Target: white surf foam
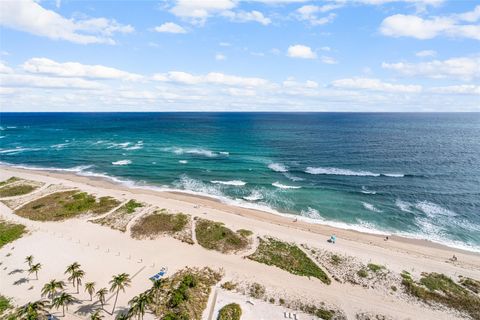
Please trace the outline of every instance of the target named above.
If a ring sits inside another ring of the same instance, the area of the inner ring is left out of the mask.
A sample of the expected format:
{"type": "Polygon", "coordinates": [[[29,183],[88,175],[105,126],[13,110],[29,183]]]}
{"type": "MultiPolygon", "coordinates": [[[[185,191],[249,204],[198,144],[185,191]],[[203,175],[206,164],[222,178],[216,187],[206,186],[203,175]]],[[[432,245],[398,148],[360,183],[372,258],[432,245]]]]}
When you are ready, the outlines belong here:
{"type": "Polygon", "coordinates": [[[348,169],[344,169],[331,167],[307,167],[305,172],[314,175],[333,175],[356,176],[366,176],[377,177],[381,176],[392,177],[404,177],[404,174],[390,173],[375,173],[373,172],[360,170],[358,171],[348,169]]]}
{"type": "Polygon", "coordinates": [[[15,147],[17,148],[6,149],[0,150],[0,154],[13,154],[25,152],[36,151],[44,150],[44,148],[33,148],[15,147]]]}
{"type": "Polygon", "coordinates": [[[365,194],[376,194],[376,191],[373,191],[369,190],[364,186],[362,186],[362,188],[361,192],[365,194]]]}
{"type": "Polygon", "coordinates": [[[404,201],[400,199],[397,199],[395,203],[395,204],[401,211],[405,212],[412,213],[412,211],[411,209],[413,205],[411,203],[404,201]]]}
{"type": "Polygon", "coordinates": [[[186,164],[189,162],[186,160],[179,160],[178,162],[182,164],[186,164]]]}
{"type": "Polygon", "coordinates": [[[307,210],[303,210],[301,211],[301,215],[307,217],[311,219],[320,220],[324,220],[324,219],[321,215],[318,210],[314,209],[315,208],[308,207],[307,210]]]}
{"type": "Polygon", "coordinates": [[[277,182],[272,183],[272,186],[274,186],[281,189],[299,189],[302,187],[300,186],[293,186],[281,184],[281,183],[277,181],[277,182]]]}
{"type": "Polygon", "coordinates": [[[171,152],[178,155],[182,155],[186,154],[195,155],[213,158],[215,157],[224,156],[228,156],[229,154],[230,153],[224,151],[220,152],[217,152],[210,150],[202,148],[192,148],[172,147],[166,147],[168,148],[163,148],[161,149],[162,151],[171,152]]]}
{"type": "Polygon", "coordinates": [[[239,180],[224,181],[216,180],[212,180],[211,183],[216,184],[226,185],[235,186],[242,186],[246,185],[246,182],[239,180]]]}
{"type": "Polygon", "coordinates": [[[131,164],[133,162],[130,160],[121,160],[113,162],[112,161],[112,165],[120,166],[127,165],[131,164]]]}
{"type": "Polygon", "coordinates": [[[57,149],[62,149],[68,145],[70,144],[68,143],[63,143],[59,144],[51,145],[50,147],[59,150],[57,149]]]}
{"type": "Polygon", "coordinates": [[[415,207],[423,212],[428,216],[433,218],[437,218],[439,216],[455,216],[458,215],[454,212],[448,209],[444,208],[439,205],[432,202],[426,201],[422,201],[416,203],[415,207]]]}
{"type": "Polygon", "coordinates": [[[248,201],[258,201],[263,199],[264,198],[262,194],[259,190],[253,190],[250,195],[249,195],[242,198],[248,201]]]}
{"type": "Polygon", "coordinates": [[[288,172],[288,168],[284,165],[279,163],[270,163],[267,167],[276,172],[280,172],[283,173],[288,172]]]}
{"type": "Polygon", "coordinates": [[[381,212],[383,211],[379,209],[374,206],[374,205],[367,202],[362,202],[363,207],[368,210],[374,212],[381,212]]]}

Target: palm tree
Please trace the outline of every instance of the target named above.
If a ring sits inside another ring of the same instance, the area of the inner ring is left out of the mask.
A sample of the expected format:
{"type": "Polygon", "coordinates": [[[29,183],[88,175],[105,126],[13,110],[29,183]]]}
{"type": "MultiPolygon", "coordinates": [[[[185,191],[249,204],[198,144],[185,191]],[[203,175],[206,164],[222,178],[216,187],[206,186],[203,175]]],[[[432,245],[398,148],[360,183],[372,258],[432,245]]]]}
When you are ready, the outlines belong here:
{"type": "Polygon", "coordinates": [[[131,306],[129,313],[132,315],[137,315],[139,319],[143,319],[143,317],[149,304],[152,303],[152,296],[151,296],[149,291],[141,293],[137,296],[136,296],[129,301],[129,305],[131,306]]]}
{"type": "Polygon", "coordinates": [[[164,279],[160,278],[160,279],[153,281],[153,284],[151,288],[148,292],[149,292],[149,294],[152,298],[153,299],[155,295],[162,287],[164,283],[164,279]]]}
{"type": "MultiPolygon", "coordinates": [[[[65,274],[70,274],[70,275],[75,271],[79,269],[80,269],[81,265],[77,262],[75,262],[70,265],[69,265],[64,273],[65,274]]],[[[72,278],[72,283],[74,287],[75,285],[74,280],[72,278]]],[[[70,277],[69,280],[71,280],[70,277]]]]}
{"type": "Polygon", "coordinates": [[[95,282],[86,282],[84,288],[86,292],[90,295],[90,301],[94,300],[93,299],[93,295],[95,292],[95,282]]]}
{"type": "Polygon", "coordinates": [[[111,292],[117,291],[116,292],[116,296],[115,301],[113,306],[112,315],[114,311],[116,306],[116,305],[120,289],[124,292],[126,287],[130,286],[131,281],[130,278],[129,274],[125,273],[120,273],[122,274],[115,275],[109,283],[111,284],[110,291],[111,292]]]}
{"type": "Polygon", "coordinates": [[[46,296],[54,301],[53,300],[53,299],[57,292],[64,289],[65,283],[62,281],[58,281],[54,279],[46,283],[43,287],[41,291],[41,293],[42,297],[46,296]]]}
{"type": "Polygon", "coordinates": [[[96,310],[90,317],[90,320],[99,320],[103,319],[104,316],[100,313],[100,310],[96,310]]]}
{"type": "Polygon", "coordinates": [[[29,268],[32,266],[34,257],[32,256],[34,255],[30,255],[25,258],[25,262],[28,264],[29,268]]]}
{"type": "Polygon", "coordinates": [[[130,316],[129,313],[119,313],[115,318],[115,320],[129,320],[130,316]]]}
{"type": "Polygon", "coordinates": [[[96,292],[96,295],[98,299],[102,306],[102,310],[103,309],[105,302],[105,298],[108,292],[107,288],[102,288],[96,292]]]}
{"type": "Polygon", "coordinates": [[[38,280],[38,270],[39,272],[42,266],[40,263],[36,263],[38,264],[32,264],[29,269],[28,272],[30,274],[35,273],[36,277],[36,280],[38,280]]]}
{"type": "Polygon", "coordinates": [[[68,311],[68,305],[73,304],[76,300],[73,296],[65,292],[61,292],[58,296],[53,299],[53,301],[52,306],[58,309],[60,307],[62,307],[63,311],[63,317],[65,317],[65,308],[66,306],[68,311]]]}
{"type": "Polygon", "coordinates": [[[19,320],[36,320],[38,319],[47,312],[46,310],[47,302],[44,300],[38,300],[40,301],[30,302],[19,308],[16,314],[19,320]]]}
{"type": "Polygon", "coordinates": [[[80,269],[75,269],[77,270],[73,270],[69,278],[67,279],[72,281],[75,288],[75,284],[76,282],[77,291],[77,295],[79,292],[79,286],[81,283],[82,278],[85,276],[85,272],[84,271],[80,269]]]}

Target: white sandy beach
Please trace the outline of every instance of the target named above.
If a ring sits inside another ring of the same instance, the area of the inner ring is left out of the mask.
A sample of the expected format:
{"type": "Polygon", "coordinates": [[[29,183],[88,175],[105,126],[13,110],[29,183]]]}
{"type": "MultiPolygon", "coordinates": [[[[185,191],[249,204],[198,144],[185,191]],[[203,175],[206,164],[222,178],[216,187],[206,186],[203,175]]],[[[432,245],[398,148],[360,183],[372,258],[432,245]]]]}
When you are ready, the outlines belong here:
{"type": "MultiPolygon", "coordinates": [[[[41,222],[31,221],[14,215],[11,209],[0,202],[1,219],[24,223],[30,232],[12,244],[8,244],[0,250],[0,294],[13,298],[17,305],[39,299],[41,287],[50,279],[66,279],[63,273],[68,264],[78,260],[86,272],[86,281],[95,281],[98,288],[106,286],[114,273],[126,272],[132,276],[132,285],[124,293],[120,293],[117,311],[127,307],[128,301],[135,295],[149,288],[151,284],[148,278],[159,271],[162,266],[168,267],[168,275],[186,266],[210,267],[224,270],[224,280],[258,282],[279,296],[283,295],[317,303],[323,302],[337,307],[344,312],[349,319],[354,319],[356,313],[369,312],[385,315],[394,319],[453,319],[460,318],[457,314],[398,299],[385,292],[333,281],[331,285],[326,285],[318,280],[293,275],[282,270],[242,258],[242,254],[223,254],[205,249],[198,245],[188,245],[170,237],[164,237],[154,240],[133,240],[128,232],[135,219],[130,222],[125,233],[88,222],[83,218],[57,222],[41,222]],[[31,253],[43,266],[38,280],[22,271],[25,267],[25,257],[31,253]],[[13,284],[21,278],[27,279],[24,283],[13,284]]],[[[317,224],[311,224],[264,212],[230,206],[211,199],[182,194],[139,189],[131,189],[105,181],[61,173],[45,172],[0,167],[0,181],[15,176],[51,184],[62,184],[68,188],[75,188],[101,196],[109,195],[121,200],[135,199],[157,207],[223,222],[226,226],[236,230],[241,228],[251,230],[258,236],[268,235],[284,240],[355,257],[366,263],[372,262],[384,265],[394,273],[406,270],[416,277],[422,272],[439,272],[455,278],[461,275],[480,280],[480,255],[434,244],[426,241],[392,237],[386,242],[381,236],[334,228],[317,224]],[[333,245],[326,241],[331,234],[337,234],[337,243],[333,245]],[[459,258],[454,264],[449,259],[454,254],[459,258]]],[[[88,294],[80,287],[82,303],[70,307],[66,319],[86,319],[92,308],[88,294]]],[[[203,318],[208,319],[220,306],[208,305],[203,318]]],[[[279,313],[274,319],[284,319],[283,308],[278,306],[267,312],[279,313]]],[[[216,302],[228,303],[229,295],[224,293],[216,302]]],[[[241,319],[257,319],[252,310],[241,319]]],[[[146,314],[145,319],[153,317],[146,314]]]]}

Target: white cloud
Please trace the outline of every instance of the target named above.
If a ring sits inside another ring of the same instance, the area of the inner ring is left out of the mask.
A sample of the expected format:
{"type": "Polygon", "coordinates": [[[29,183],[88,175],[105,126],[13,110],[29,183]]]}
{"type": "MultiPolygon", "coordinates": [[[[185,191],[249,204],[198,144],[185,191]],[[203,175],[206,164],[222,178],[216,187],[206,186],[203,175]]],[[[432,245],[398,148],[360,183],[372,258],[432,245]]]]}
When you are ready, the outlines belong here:
{"type": "Polygon", "coordinates": [[[83,78],[106,79],[113,79],[133,81],[140,80],[142,76],[117,69],[99,65],[86,65],[75,62],[69,62],[61,63],[45,58],[32,58],[23,63],[22,68],[26,71],[30,73],[46,74],[61,77],[74,77],[83,78]]]}
{"type": "Polygon", "coordinates": [[[315,52],[313,52],[311,48],[307,46],[298,44],[296,45],[289,46],[287,53],[287,56],[294,58],[311,59],[315,59],[317,56],[315,52]]]}
{"type": "Polygon", "coordinates": [[[7,73],[12,73],[13,71],[13,69],[9,67],[1,61],[0,62],[0,74],[7,73]]]}
{"type": "Polygon", "coordinates": [[[269,84],[267,80],[261,78],[251,77],[243,77],[231,75],[227,75],[222,73],[215,72],[211,72],[205,75],[193,75],[189,73],[180,71],[172,71],[162,74],[155,74],[152,79],[159,81],[174,82],[191,85],[206,84],[213,84],[233,86],[253,87],[262,86],[269,84]]]}
{"type": "Polygon", "coordinates": [[[105,87],[97,82],[76,78],[60,78],[44,76],[29,75],[19,74],[2,74],[0,77],[0,82],[3,87],[24,87],[45,88],[68,89],[80,89],[84,90],[101,89],[105,87]]]}
{"type": "Polygon", "coordinates": [[[232,11],[223,11],[222,16],[229,18],[231,21],[236,22],[250,22],[252,21],[257,22],[263,25],[267,25],[271,23],[271,20],[263,15],[264,14],[258,11],[254,10],[249,12],[243,11],[236,12],[232,11]]]}
{"type": "Polygon", "coordinates": [[[332,86],[336,88],[346,89],[363,90],[381,91],[385,92],[398,93],[420,93],[422,90],[422,86],[418,85],[411,85],[395,84],[384,82],[378,79],[368,78],[347,78],[333,81],[332,86]]]}
{"type": "Polygon", "coordinates": [[[161,25],[154,28],[154,29],[156,32],[167,33],[172,33],[179,34],[186,33],[186,30],[182,27],[179,25],[172,22],[168,22],[161,25]]]}
{"type": "Polygon", "coordinates": [[[454,85],[450,86],[436,87],[430,89],[431,92],[443,94],[455,94],[476,95],[480,95],[480,86],[476,85],[454,85]]]}
{"type": "Polygon", "coordinates": [[[116,43],[112,38],[114,33],[131,33],[135,29],[129,25],[121,25],[114,20],[110,20],[105,18],[97,18],[81,20],[67,19],[55,12],[44,8],[32,0],[23,0],[21,1],[3,1],[1,6],[0,15],[0,25],[22,31],[56,40],[64,40],[81,44],[103,43],[110,44],[116,43]]]}
{"type": "Polygon", "coordinates": [[[215,60],[219,61],[226,60],[226,56],[225,55],[221,53],[217,53],[215,56],[215,60]]]}
{"type": "Polygon", "coordinates": [[[384,19],[380,27],[381,33],[387,36],[398,37],[411,37],[423,40],[427,39],[431,39],[442,35],[457,38],[467,38],[480,40],[480,24],[465,24],[464,22],[474,23],[480,18],[480,6],[477,6],[473,11],[455,15],[435,17],[425,19],[414,15],[395,14],[384,19]]]}
{"type": "Polygon", "coordinates": [[[413,63],[404,62],[390,63],[382,63],[382,68],[395,71],[403,75],[410,76],[421,76],[433,78],[448,78],[448,77],[464,79],[465,80],[469,80],[480,77],[480,57],[458,57],[445,60],[435,60],[427,62],[413,63]]]}
{"type": "Polygon", "coordinates": [[[423,51],[416,52],[416,56],[419,57],[431,57],[436,56],[437,52],[433,50],[421,50],[423,51]]]}
{"type": "Polygon", "coordinates": [[[344,5],[338,4],[328,4],[320,6],[310,5],[305,5],[296,10],[297,15],[296,15],[299,20],[308,21],[312,25],[323,25],[331,22],[335,19],[336,15],[333,13],[328,14],[327,16],[319,17],[318,14],[327,12],[343,6],[344,5]]]}
{"type": "Polygon", "coordinates": [[[328,64],[337,64],[338,62],[332,57],[327,56],[323,56],[321,57],[320,58],[320,59],[323,63],[328,64]]]}
{"type": "Polygon", "coordinates": [[[219,13],[228,10],[232,9],[236,6],[236,2],[232,0],[204,0],[200,1],[184,0],[176,0],[174,7],[169,11],[179,17],[186,19],[195,24],[204,24],[207,19],[213,14],[219,13]]]}

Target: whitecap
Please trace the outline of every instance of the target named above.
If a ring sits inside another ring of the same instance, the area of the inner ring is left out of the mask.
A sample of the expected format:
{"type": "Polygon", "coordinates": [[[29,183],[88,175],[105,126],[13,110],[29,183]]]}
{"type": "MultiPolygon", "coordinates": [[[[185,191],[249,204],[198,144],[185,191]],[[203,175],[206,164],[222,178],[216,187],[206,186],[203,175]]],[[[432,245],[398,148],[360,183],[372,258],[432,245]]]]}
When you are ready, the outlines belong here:
{"type": "Polygon", "coordinates": [[[444,208],[439,205],[432,202],[426,201],[422,201],[416,203],[415,207],[423,212],[428,216],[433,218],[434,217],[438,217],[439,215],[444,216],[454,216],[458,215],[454,212],[448,209],[444,208]]]}
{"type": "Polygon", "coordinates": [[[320,220],[324,220],[324,218],[320,215],[319,211],[313,208],[309,207],[308,206],[307,210],[303,210],[301,211],[301,215],[307,217],[311,219],[320,220]]]}
{"type": "Polygon", "coordinates": [[[245,182],[240,180],[222,181],[216,180],[212,180],[214,181],[210,181],[211,183],[216,184],[228,185],[235,186],[243,186],[247,183],[245,182]]]}
{"type": "Polygon", "coordinates": [[[379,209],[374,206],[374,205],[367,202],[362,202],[362,204],[364,207],[364,208],[373,212],[381,212],[383,211],[379,209]]]}
{"type": "Polygon", "coordinates": [[[299,189],[302,187],[300,186],[293,186],[281,184],[281,183],[277,181],[277,182],[272,183],[272,186],[274,186],[281,189],[299,189]]]}
{"type": "Polygon", "coordinates": [[[404,174],[396,173],[386,173],[381,175],[389,177],[394,177],[399,178],[397,177],[402,177],[406,176],[404,174]]]}
{"type": "Polygon", "coordinates": [[[292,181],[298,182],[296,181],[301,181],[306,180],[300,177],[294,176],[287,172],[286,172],[282,174],[284,175],[284,176],[292,181]]]}
{"type": "Polygon", "coordinates": [[[355,171],[347,169],[342,169],[330,167],[307,167],[305,171],[307,173],[315,175],[336,175],[357,176],[371,176],[376,177],[380,176],[380,174],[367,171],[355,171]]]}
{"type": "Polygon", "coordinates": [[[66,146],[70,144],[68,143],[63,143],[59,144],[52,145],[49,147],[56,149],[62,149],[66,146]]]}
{"type": "Polygon", "coordinates": [[[365,194],[376,194],[376,191],[373,191],[369,190],[364,186],[362,186],[362,188],[361,192],[365,194]]]}
{"type": "Polygon", "coordinates": [[[15,147],[17,148],[6,149],[0,150],[0,154],[14,154],[24,152],[32,151],[36,151],[45,150],[42,148],[33,148],[15,147]]]}
{"type": "Polygon", "coordinates": [[[405,201],[400,200],[402,199],[397,199],[395,203],[395,204],[401,211],[405,212],[412,213],[411,207],[414,206],[410,203],[405,201]]]}
{"type": "Polygon", "coordinates": [[[189,162],[186,160],[179,160],[178,162],[182,164],[186,164],[189,162]]]}
{"type": "Polygon", "coordinates": [[[128,165],[132,163],[132,161],[130,160],[120,160],[118,161],[112,162],[112,165],[122,166],[124,165],[128,165]]]}
{"type": "Polygon", "coordinates": [[[137,143],[136,143],[132,146],[127,146],[121,148],[124,150],[138,150],[143,148],[143,141],[137,141],[137,143]]]}
{"type": "Polygon", "coordinates": [[[284,165],[279,163],[270,163],[267,167],[276,172],[281,172],[283,173],[288,172],[288,168],[284,165]]]}
{"type": "Polygon", "coordinates": [[[203,156],[212,158],[214,157],[223,156],[227,156],[230,154],[227,152],[220,152],[218,153],[214,151],[202,148],[190,148],[172,147],[168,147],[166,148],[162,148],[162,151],[171,152],[175,154],[180,155],[186,154],[203,156]]]}
{"type": "Polygon", "coordinates": [[[255,201],[262,200],[264,198],[262,194],[259,190],[253,190],[250,195],[243,197],[243,199],[250,201],[255,201]]]}

